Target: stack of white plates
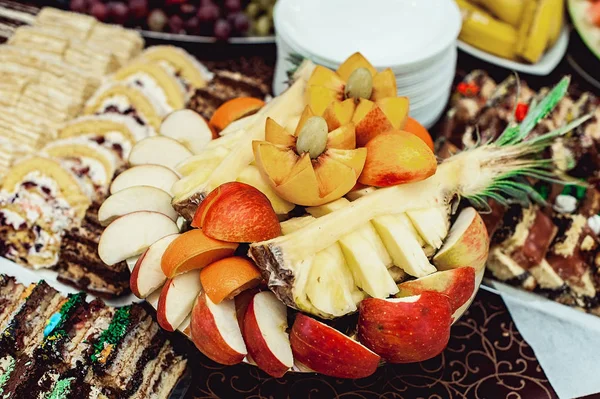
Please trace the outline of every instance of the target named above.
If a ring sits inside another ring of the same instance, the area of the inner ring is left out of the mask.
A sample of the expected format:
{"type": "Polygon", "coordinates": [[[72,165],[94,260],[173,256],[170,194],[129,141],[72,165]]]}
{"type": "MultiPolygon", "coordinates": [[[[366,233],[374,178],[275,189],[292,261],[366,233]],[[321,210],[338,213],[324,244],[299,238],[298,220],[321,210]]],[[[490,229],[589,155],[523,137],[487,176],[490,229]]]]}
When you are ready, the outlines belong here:
{"type": "Polygon", "coordinates": [[[377,0],[373,1],[355,0],[278,0],[274,16],[277,35],[278,57],[274,86],[274,94],[280,94],[287,86],[287,72],[295,68],[293,60],[307,58],[320,65],[335,69],[350,55],[359,51],[379,70],[391,68],[396,75],[399,95],[410,97],[410,115],[427,127],[432,126],[442,113],[448,100],[455,72],[457,55],[456,42],[461,26],[461,16],[458,8],[453,0],[377,0]]]}

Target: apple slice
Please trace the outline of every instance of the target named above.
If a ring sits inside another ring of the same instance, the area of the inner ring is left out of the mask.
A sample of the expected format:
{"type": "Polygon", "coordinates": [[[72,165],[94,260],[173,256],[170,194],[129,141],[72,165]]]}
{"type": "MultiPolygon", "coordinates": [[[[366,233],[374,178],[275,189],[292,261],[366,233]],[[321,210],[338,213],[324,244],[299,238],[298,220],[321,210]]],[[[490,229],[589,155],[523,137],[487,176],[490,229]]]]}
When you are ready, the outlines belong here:
{"type": "Polygon", "coordinates": [[[144,139],[135,144],[131,150],[129,156],[129,164],[133,166],[149,164],[160,165],[164,166],[172,170],[175,170],[176,165],[185,159],[193,155],[186,147],[175,140],[168,137],[160,136],[153,136],[144,139]]]}
{"type": "Polygon", "coordinates": [[[172,195],[171,188],[179,179],[176,173],[166,167],[158,165],[139,165],[126,170],[117,176],[113,181],[110,187],[110,193],[114,194],[118,192],[134,186],[150,186],[158,188],[172,195]]]}
{"type": "Polygon", "coordinates": [[[187,338],[191,340],[191,333],[190,329],[191,321],[191,313],[190,313],[179,326],[177,330],[184,334],[187,338]]]}
{"type": "Polygon", "coordinates": [[[127,258],[125,261],[127,265],[130,272],[134,272],[133,271],[138,260],[141,255],[137,256],[135,256],[127,258]]]}
{"type": "Polygon", "coordinates": [[[179,231],[176,224],[167,216],[161,213],[146,211],[139,211],[128,214],[117,219],[107,226],[100,238],[98,246],[98,254],[102,261],[108,265],[113,265],[126,259],[140,254],[152,244],[163,237],[180,232],[179,231]]]}
{"type": "Polygon", "coordinates": [[[235,306],[233,300],[226,300],[217,305],[211,302],[206,293],[200,293],[192,310],[190,329],[193,342],[200,351],[215,362],[226,365],[233,365],[241,362],[247,354],[247,351],[237,319],[235,306]]]}
{"type": "Polygon", "coordinates": [[[418,295],[426,291],[434,291],[439,292],[448,296],[452,309],[453,313],[469,300],[475,290],[475,269],[467,266],[445,271],[440,271],[418,279],[404,282],[398,285],[399,291],[396,295],[397,298],[418,295]]]}
{"type": "Polygon", "coordinates": [[[161,290],[162,289],[157,289],[146,298],[146,300],[150,305],[155,311],[158,307],[158,303],[160,298],[161,290]]]}
{"type": "Polygon", "coordinates": [[[167,278],[161,268],[161,260],[164,253],[169,244],[177,238],[181,234],[172,234],[164,237],[153,243],[138,259],[131,273],[130,282],[131,292],[139,298],[144,298],[156,290],[162,287],[167,278]]]}
{"type": "Polygon", "coordinates": [[[159,133],[164,136],[177,140],[195,154],[197,154],[205,148],[207,143],[213,139],[214,135],[212,130],[202,116],[190,109],[181,109],[172,112],[164,119],[160,127],[159,133]]]}
{"type": "Polygon", "coordinates": [[[178,328],[184,320],[191,312],[194,302],[201,290],[199,274],[199,270],[193,270],[168,280],[162,288],[157,310],[157,320],[160,326],[164,329],[171,332],[178,328]]]}
{"type": "Polygon", "coordinates": [[[178,215],[171,205],[171,196],[166,192],[158,188],[150,186],[134,186],[120,191],[108,197],[103,203],[98,211],[98,219],[104,227],[117,218],[126,214],[139,211],[152,211],[162,213],[176,222],[178,215]]]}
{"type": "Polygon", "coordinates": [[[313,370],[322,374],[339,378],[363,378],[373,374],[376,370],[381,360],[380,356],[354,340],[329,326],[302,314],[298,314],[295,321],[290,334],[290,341],[294,358],[298,362],[313,370]]]}
{"type": "Polygon", "coordinates": [[[450,327],[452,323],[452,312],[450,302],[447,296],[438,292],[426,291],[419,295],[402,298],[386,299],[368,298],[362,301],[359,307],[358,336],[360,342],[378,354],[390,363],[408,363],[424,361],[437,355],[443,351],[447,344],[450,336],[450,327]]]}
{"type": "Polygon", "coordinates": [[[287,328],[287,308],[271,291],[264,291],[255,295],[250,302],[244,318],[243,335],[249,354],[261,370],[276,378],[282,377],[294,364],[287,328]]]}
{"type": "Polygon", "coordinates": [[[438,252],[433,259],[434,265],[440,270],[446,270],[464,266],[469,266],[478,271],[484,268],[488,256],[490,241],[486,226],[483,220],[477,211],[473,208],[469,207],[462,210],[454,223],[451,227],[447,238],[438,252]]]}
{"type": "Polygon", "coordinates": [[[193,229],[182,234],[170,243],[164,252],[161,261],[161,268],[163,272],[168,278],[172,278],[177,275],[192,270],[200,269],[214,262],[233,255],[239,244],[225,242],[213,239],[205,235],[201,229],[193,229]]]}

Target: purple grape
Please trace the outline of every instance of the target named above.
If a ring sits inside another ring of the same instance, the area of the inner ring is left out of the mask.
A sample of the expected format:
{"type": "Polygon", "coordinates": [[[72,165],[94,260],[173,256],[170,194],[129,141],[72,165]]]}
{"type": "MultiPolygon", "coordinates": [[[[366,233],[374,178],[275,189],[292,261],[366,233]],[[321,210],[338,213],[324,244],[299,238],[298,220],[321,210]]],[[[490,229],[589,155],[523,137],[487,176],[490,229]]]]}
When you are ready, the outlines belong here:
{"type": "Polygon", "coordinates": [[[201,29],[201,24],[199,18],[195,16],[193,16],[185,22],[185,29],[188,34],[196,35],[200,33],[201,29]]]}
{"type": "Polygon", "coordinates": [[[184,22],[183,20],[180,16],[176,15],[172,15],[169,19],[168,23],[170,31],[173,33],[181,33],[183,32],[184,22]]]}
{"type": "Polygon", "coordinates": [[[206,5],[199,8],[197,15],[201,23],[208,22],[213,23],[218,19],[220,15],[220,11],[218,7],[213,4],[211,5],[206,5]]]}
{"type": "Polygon", "coordinates": [[[140,19],[145,18],[148,14],[149,10],[148,9],[148,1],[146,0],[129,0],[129,4],[132,15],[136,18],[140,19]]]}
{"type": "Polygon", "coordinates": [[[104,4],[100,2],[96,2],[91,6],[90,10],[90,14],[100,21],[104,22],[108,20],[109,12],[108,7],[104,4]]]}
{"type": "Polygon", "coordinates": [[[70,3],[70,10],[74,12],[82,13],[86,13],[88,8],[88,5],[86,0],[71,0],[70,3]]]}
{"type": "Polygon", "coordinates": [[[215,23],[214,32],[214,36],[219,40],[228,40],[231,34],[231,27],[229,23],[224,19],[220,19],[215,23]]]}
{"type": "Polygon", "coordinates": [[[127,21],[129,14],[129,9],[124,3],[120,2],[111,2],[107,4],[108,10],[109,15],[111,20],[117,24],[124,25],[127,21]]]}
{"type": "Polygon", "coordinates": [[[225,9],[231,13],[239,12],[242,8],[240,0],[225,0],[225,9]]]}
{"type": "Polygon", "coordinates": [[[248,30],[250,25],[250,22],[247,16],[243,13],[236,13],[235,16],[233,24],[235,30],[241,34],[245,34],[248,30]]]}

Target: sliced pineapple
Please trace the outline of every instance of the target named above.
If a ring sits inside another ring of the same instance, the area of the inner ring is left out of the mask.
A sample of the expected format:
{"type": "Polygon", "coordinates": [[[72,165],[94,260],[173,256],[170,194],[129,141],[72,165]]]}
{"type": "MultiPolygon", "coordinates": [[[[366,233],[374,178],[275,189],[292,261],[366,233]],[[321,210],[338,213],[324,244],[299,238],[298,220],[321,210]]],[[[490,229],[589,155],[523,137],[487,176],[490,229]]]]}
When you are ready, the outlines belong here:
{"type": "Polygon", "coordinates": [[[436,271],[436,268],[430,263],[413,231],[409,228],[403,220],[401,215],[385,215],[374,218],[372,222],[377,232],[383,241],[385,246],[391,255],[395,265],[401,268],[410,275],[416,277],[423,277],[436,271]]]}
{"type": "Polygon", "coordinates": [[[436,250],[440,248],[449,231],[449,212],[446,206],[437,207],[407,211],[408,216],[424,241],[436,250]]]}
{"type": "Polygon", "coordinates": [[[253,186],[264,194],[269,200],[276,214],[281,215],[285,215],[295,208],[294,204],[279,197],[273,188],[263,179],[257,166],[250,164],[240,174],[237,179],[237,181],[253,186]]]}
{"type": "Polygon", "coordinates": [[[293,218],[280,223],[283,235],[287,235],[292,233],[295,231],[307,226],[315,220],[314,216],[308,215],[301,217],[293,218]]]}

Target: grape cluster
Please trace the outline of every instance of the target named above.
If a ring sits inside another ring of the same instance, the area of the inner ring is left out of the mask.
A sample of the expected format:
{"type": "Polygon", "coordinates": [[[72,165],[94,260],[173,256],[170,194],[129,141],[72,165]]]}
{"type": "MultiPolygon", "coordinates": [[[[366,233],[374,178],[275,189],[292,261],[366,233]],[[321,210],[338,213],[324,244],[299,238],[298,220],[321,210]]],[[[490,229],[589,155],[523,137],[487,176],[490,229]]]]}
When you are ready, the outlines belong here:
{"type": "Polygon", "coordinates": [[[221,40],[226,40],[231,37],[252,35],[261,36],[267,36],[273,33],[273,8],[276,0],[122,0],[118,1],[110,0],[70,0],[69,5],[72,11],[91,15],[103,22],[112,23],[133,27],[139,27],[153,31],[195,35],[213,36],[221,40]]]}

